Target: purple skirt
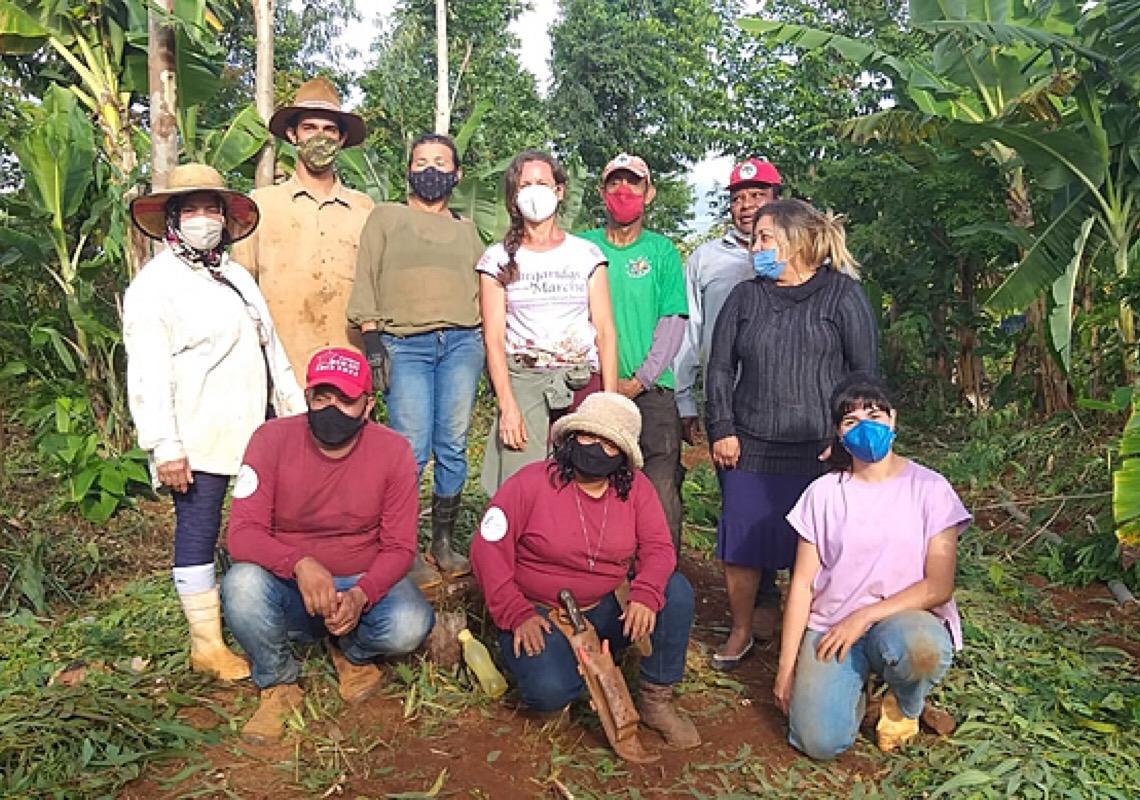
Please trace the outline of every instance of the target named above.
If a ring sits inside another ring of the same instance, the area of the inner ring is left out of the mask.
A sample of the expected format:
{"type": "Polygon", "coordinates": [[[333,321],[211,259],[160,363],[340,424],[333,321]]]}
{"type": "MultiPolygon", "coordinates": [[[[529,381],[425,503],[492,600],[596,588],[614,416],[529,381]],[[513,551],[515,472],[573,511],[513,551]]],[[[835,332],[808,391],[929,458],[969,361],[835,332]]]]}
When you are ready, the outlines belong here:
{"type": "Polygon", "coordinates": [[[808,476],[758,473],[734,469],[721,472],[722,512],[718,525],[717,558],[731,565],[770,570],[787,569],[793,566],[799,537],[785,518],[803,492],[816,476],[808,476]]]}

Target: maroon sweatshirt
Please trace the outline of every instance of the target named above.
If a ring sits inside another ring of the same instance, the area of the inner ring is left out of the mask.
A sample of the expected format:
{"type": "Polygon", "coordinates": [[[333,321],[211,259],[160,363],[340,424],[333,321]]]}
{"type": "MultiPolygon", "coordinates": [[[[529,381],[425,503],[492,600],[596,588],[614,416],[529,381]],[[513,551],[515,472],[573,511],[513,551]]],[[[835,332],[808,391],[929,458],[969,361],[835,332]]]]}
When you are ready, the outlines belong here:
{"type": "Polygon", "coordinates": [[[293,579],[295,564],[306,555],[315,558],[335,576],[363,574],[358,583],[372,605],[410,570],[417,544],[418,491],[416,465],[409,443],[399,434],[381,425],[367,423],[349,454],[337,460],[321,452],[310,432],[305,414],[267,421],[251,437],[235,485],[227,535],[229,551],[235,560],[256,563],[284,579],[293,579]]]}
{"type": "Polygon", "coordinates": [[[557,608],[559,590],[570,589],[580,606],[593,605],[621,584],[634,566],[630,598],[658,613],[664,605],[664,588],[676,565],[676,556],[663,509],[650,480],[637,471],[628,499],[621,501],[612,487],[600,498],[592,498],[572,483],[558,489],[551,482],[547,469],[549,460],[528,465],[506,481],[493,498],[470,545],[471,564],[497,627],[511,631],[535,613],[535,603],[557,608]]]}

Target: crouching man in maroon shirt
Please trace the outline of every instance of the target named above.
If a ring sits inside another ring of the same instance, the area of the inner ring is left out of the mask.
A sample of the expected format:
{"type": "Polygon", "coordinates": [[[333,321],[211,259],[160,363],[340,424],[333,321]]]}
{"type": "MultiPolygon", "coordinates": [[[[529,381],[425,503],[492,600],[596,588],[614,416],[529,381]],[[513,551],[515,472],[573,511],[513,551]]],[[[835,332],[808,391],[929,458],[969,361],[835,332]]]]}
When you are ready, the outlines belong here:
{"type": "Polygon", "coordinates": [[[406,438],[367,419],[374,405],[370,369],[362,354],[341,347],[320,350],[308,364],[306,385],[307,415],[269,420],[253,434],[235,482],[227,544],[235,563],[222,582],[225,619],[252,662],[252,679],[261,691],[260,706],[241,731],[250,743],[266,743],[282,738],[285,720],[304,700],[298,681],[300,667],[290,648],[291,641],[314,641],[326,637],[339,678],[340,696],[350,703],[366,698],[379,688],[381,677],[374,660],[377,656],[406,654],[418,648],[433,627],[433,608],[407,577],[417,546],[418,487],[416,463],[406,438]]]}

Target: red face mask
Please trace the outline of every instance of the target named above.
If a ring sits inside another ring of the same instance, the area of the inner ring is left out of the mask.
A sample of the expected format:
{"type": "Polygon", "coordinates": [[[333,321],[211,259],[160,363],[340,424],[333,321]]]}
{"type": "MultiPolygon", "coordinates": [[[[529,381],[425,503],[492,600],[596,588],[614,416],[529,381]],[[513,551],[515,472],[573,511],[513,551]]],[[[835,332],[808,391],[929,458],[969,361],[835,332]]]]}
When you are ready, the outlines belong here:
{"type": "Polygon", "coordinates": [[[606,193],[604,200],[607,211],[614,222],[619,225],[626,225],[633,222],[643,215],[645,207],[645,196],[637,193],[627,186],[619,186],[612,191],[606,193]]]}

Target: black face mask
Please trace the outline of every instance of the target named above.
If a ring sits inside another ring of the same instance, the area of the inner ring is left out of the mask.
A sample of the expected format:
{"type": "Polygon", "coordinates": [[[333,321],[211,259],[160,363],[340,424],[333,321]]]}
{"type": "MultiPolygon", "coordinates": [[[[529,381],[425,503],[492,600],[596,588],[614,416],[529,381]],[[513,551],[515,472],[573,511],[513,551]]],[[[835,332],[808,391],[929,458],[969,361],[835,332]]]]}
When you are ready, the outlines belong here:
{"type": "Polygon", "coordinates": [[[310,429],[316,439],[323,445],[330,448],[338,448],[350,441],[365,424],[366,413],[362,413],[359,417],[350,416],[342,411],[335,405],[330,405],[318,410],[308,409],[307,416],[310,429]]]}
{"type": "Polygon", "coordinates": [[[409,171],[407,178],[412,192],[418,197],[427,202],[435,202],[449,195],[458,182],[457,171],[445,172],[433,167],[429,167],[424,170],[416,172],[409,171]]]}
{"type": "Polygon", "coordinates": [[[570,458],[570,463],[579,474],[588,479],[596,479],[607,478],[620,468],[626,459],[622,452],[612,456],[606,453],[600,441],[585,446],[575,439],[571,441],[570,458]]]}

